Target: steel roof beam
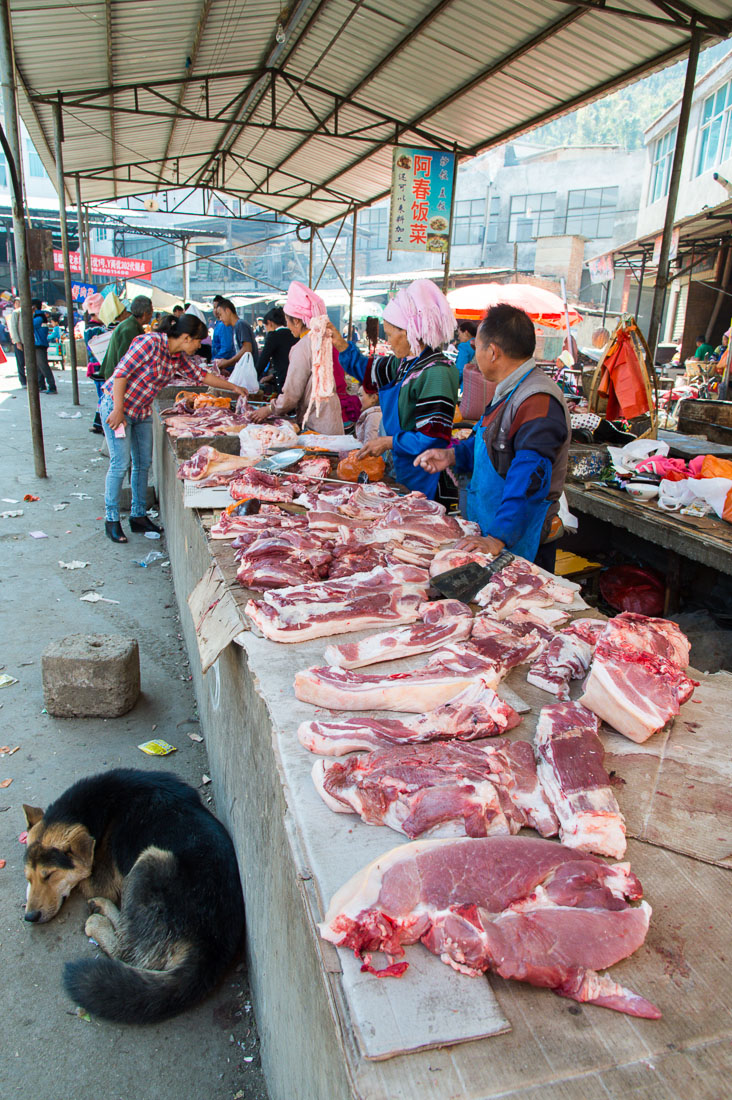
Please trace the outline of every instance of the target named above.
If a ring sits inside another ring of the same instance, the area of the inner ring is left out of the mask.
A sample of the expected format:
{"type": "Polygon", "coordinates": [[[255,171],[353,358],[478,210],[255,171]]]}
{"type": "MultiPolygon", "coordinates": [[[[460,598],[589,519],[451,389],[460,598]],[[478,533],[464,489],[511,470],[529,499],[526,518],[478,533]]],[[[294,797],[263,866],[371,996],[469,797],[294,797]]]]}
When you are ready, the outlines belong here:
{"type": "MultiPolygon", "coordinates": [[[[105,0],[105,12],[107,43],[107,76],[110,87],[114,82],[114,63],[112,29],[112,0],[105,0]]],[[[109,136],[112,162],[114,165],[116,158],[115,108],[114,92],[109,95],[110,129],[109,136]]],[[[116,175],[113,184],[113,197],[117,199],[117,185],[116,175]]],[[[62,104],[59,100],[57,110],[62,111],[62,104]]]]}
{"type": "MultiPolygon", "coordinates": [[[[212,0],[201,0],[201,4],[192,46],[188,55],[191,63],[187,70],[185,82],[180,87],[176,107],[179,112],[193,73],[210,12],[212,0]]],[[[167,137],[164,151],[160,166],[158,181],[161,181],[168,160],[176,126],[177,118],[173,117],[167,137]]]]}

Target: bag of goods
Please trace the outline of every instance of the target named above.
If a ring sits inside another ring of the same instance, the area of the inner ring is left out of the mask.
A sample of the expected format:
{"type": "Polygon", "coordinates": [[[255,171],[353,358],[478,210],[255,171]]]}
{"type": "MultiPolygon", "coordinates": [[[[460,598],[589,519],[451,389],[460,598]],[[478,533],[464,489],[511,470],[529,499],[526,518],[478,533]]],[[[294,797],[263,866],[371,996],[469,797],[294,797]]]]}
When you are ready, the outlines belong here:
{"type": "Polygon", "coordinates": [[[217,397],[213,395],[205,394],[196,394],[193,404],[194,410],[200,408],[208,407],[215,408],[230,408],[230,397],[217,397]]]}
{"type": "Polygon", "coordinates": [[[363,458],[358,458],[356,452],[351,452],[338,463],[337,474],[341,480],[357,483],[360,474],[366,473],[370,482],[375,482],[383,479],[386,467],[382,458],[375,456],[367,456],[363,458]]]}

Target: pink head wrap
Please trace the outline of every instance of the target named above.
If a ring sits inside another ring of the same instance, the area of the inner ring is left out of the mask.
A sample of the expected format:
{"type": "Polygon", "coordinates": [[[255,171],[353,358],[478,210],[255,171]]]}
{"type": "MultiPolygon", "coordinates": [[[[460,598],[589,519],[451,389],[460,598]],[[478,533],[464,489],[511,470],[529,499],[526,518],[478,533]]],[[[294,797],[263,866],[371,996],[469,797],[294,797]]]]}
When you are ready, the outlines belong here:
{"type": "Polygon", "coordinates": [[[97,315],[103,304],[104,298],[102,294],[97,292],[98,293],[92,293],[87,296],[83,304],[83,309],[91,315],[97,315]]]}
{"type": "Polygon", "coordinates": [[[294,280],[289,287],[286,301],[284,307],[284,312],[289,316],[299,318],[308,326],[314,316],[326,315],[327,311],[325,303],[321,297],[303,283],[294,280]]]}
{"type": "Polygon", "coordinates": [[[453,337],[456,326],[455,316],[444,295],[432,280],[417,280],[399,291],[383,310],[383,319],[396,327],[405,330],[412,353],[417,356],[420,351],[420,344],[434,348],[446,343],[453,337]]]}

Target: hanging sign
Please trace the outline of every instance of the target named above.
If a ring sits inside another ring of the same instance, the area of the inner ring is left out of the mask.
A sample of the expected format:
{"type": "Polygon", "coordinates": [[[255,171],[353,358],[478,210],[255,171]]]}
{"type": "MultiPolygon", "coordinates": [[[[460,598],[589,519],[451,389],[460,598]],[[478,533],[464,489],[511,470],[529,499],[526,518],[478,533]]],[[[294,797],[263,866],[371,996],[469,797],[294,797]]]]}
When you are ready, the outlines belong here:
{"type": "MultiPolygon", "coordinates": [[[[678,251],[679,239],[680,231],[678,227],[672,230],[668,258],[670,263],[676,258],[678,251]]],[[[654,249],[652,259],[652,265],[657,267],[660,261],[662,242],[663,237],[660,235],[655,238],[654,245],[654,249]]]]}
{"type": "Polygon", "coordinates": [[[73,302],[83,302],[89,294],[97,293],[98,287],[94,284],[71,281],[71,294],[73,302]]]}
{"type": "MultiPolygon", "coordinates": [[[[134,278],[151,279],[152,261],[127,257],[122,257],[91,254],[91,274],[111,278],[134,278]]],[[[68,255],[71,273],[81,274],[81,258],[79,252],[73,252],[68,255]]],[[[63,255],[61,250],[53,250],[54,271],[63,271],[63,255]]]]}
{"type": "Polygon", "coordinates": [[[609,253],[588,261],[587,265],[589,271],[591,284],[610,282],[614,277],[613,253],[609,253]]]}
{"type": "Polygon", "coordinates": [[[394,152],[391,200],[389,250],[445,253],[448,249],[451,227],[450,223],[455,169],[455,155],[441,150],[409,147],[395,147],[394,152]]]}

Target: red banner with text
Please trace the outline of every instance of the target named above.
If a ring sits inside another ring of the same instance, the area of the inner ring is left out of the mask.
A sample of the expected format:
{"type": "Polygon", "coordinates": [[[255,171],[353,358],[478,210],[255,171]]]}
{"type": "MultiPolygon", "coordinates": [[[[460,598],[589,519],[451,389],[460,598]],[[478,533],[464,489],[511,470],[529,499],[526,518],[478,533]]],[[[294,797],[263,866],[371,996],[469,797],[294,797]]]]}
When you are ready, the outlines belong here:
{"type": "MultiPolygon", "coordinates": [[[[140,278],[150,280],[152,271],[152,261],[127,257],[122,257],[91,254],[91,261],[92,274],[110,279],[140,278]]],[[[81,258],[79,252],[73,252],[69,254],[70,268],[72,274],[81,274],[81,258]]],[[[55,248],[53,252],[54,270],[63,272],[63,253],[55,248]]]]}

